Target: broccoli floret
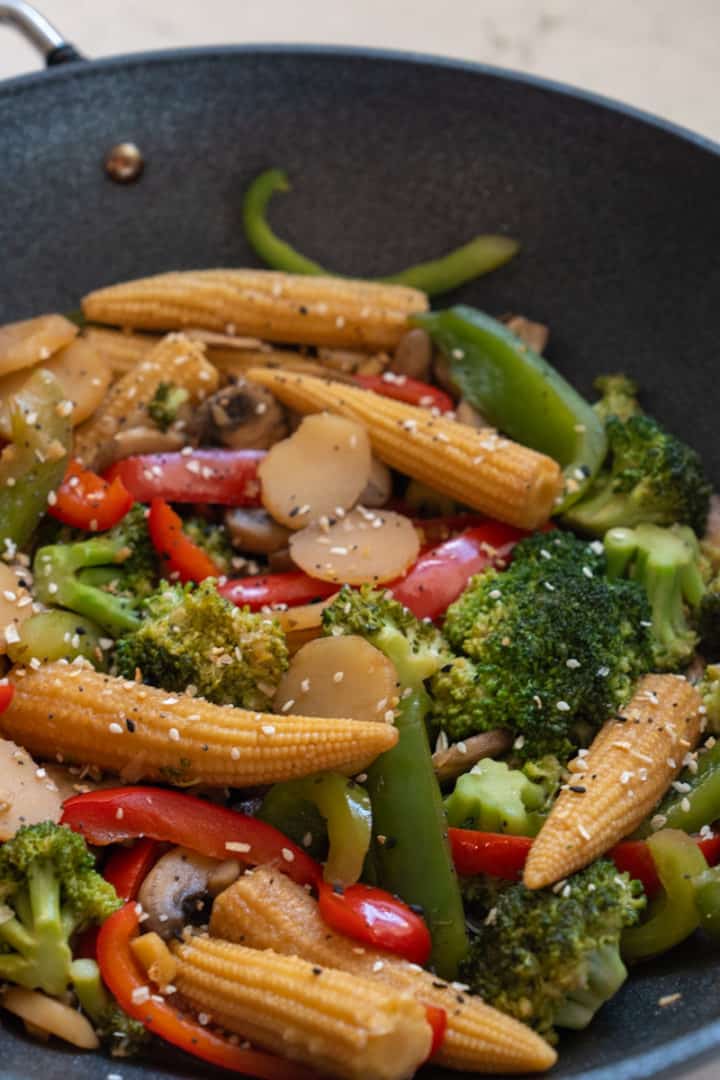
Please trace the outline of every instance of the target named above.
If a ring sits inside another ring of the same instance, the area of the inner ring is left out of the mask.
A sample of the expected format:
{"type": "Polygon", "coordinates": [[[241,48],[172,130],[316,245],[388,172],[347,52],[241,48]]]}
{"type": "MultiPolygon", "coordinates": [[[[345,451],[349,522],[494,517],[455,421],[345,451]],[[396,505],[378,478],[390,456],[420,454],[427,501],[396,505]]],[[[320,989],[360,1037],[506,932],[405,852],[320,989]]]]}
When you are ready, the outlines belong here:
{"type": "Polygon", "coordinates": [[[482,925],[489,914],[496,906],[500,895],[513,886],[513,881],[504,878],[500,878],[487,874],[479,874],[469,877],[463,877],[459,878],[463,904],[467,921],[472,931],[479,932],[478,927],[482,925]]]}
{"type": "Polygon", "coordinates": [[[711,664],[706,667],[701,680],[698,684],[697,688],[702,697],[706,712],[705,718],[707,731],[715,735],[720,734],[720,664],[711,664]]]}
{"type": "Polygon", "coordinates": [[[72,956],[70,939],[76,931],[92,923],[101,923],[121,905],[114,889],[94,868],[95,861],[80,834],[49,822],[21,827],[14,836],[0,847],[0,898],[12,914],[0,923],[0,978],[30,989],[40,989],[53,996],[61,996],[70,982],[72,956]]]}
{"type": "Polygon", "coordinates": [[[633,414],[624,421],[616,415],[609,416],[606,422],[608,458],[586,493],[564,515],[565,524],[582,532],[600,536],[614,527],[633,527],[642,523],[662,525],[685,524],[702,533],[708,515],[710,492],[699,455],[679,439],[669,433],[656,421],[648,416],[633,414]]]}
{"type": "Polygon", "coordinates": [[[192,685],[199,695],[216,704],[231,704],[255,710],[267,709],[282,675],[288,666],[288,652],[284,634],[274,618],[236,607],[219,595],[212,578],[198,585],[163,584],[143,605],[144,619],[139,628],[118,641],[116,659],[119,674],[131,679],[139,668],[144,682],[171,691],[184,691],[192,685]]]}
{"type": "Polygon", "coordinates": [[[49,606],[61,606],[90,619],[112,636],[118,636],[139,626],[140,617],[136,609],[140,600],[151,591],[157,578],[157,560],[148,535],[143,507],[138,504],[112,529],[105,533],[69,542],[42,547],[36,553],[33,567],[36,598],[49,606]]]}
{"type": "Polygon", "coordinates": [[[541,786],[531,781],[523,771],[512,769],[504,762],[484,758],[457,780],[454,790],[445,801],[448,822],[449,826],[464,827],[489,832],[526,836],[535,836],[542,822],[537,813],[545,802],[545,792],[541,786]]]}
{"type": "Polygon", "coordinates": [[[223,575],[228,575],[232,568],[232,560],[235,554],[227,531],[222,523],[211,522],[199,517],[191,517],[183,519],[183,531],[187,537],[208,555],[223,575]]]}
{"type": "Polygon", "coordinates": [[[634,529],[618,528],[608,531],[604,540],[609,578],[626,576],[642,585],[647,595],[651,608],[653,651],[656,669],[672,671],[689,664],[698,641],[698,635],[688,620],[688,612],[698,612],[705,590],[701,569],[700,549],[695,533],[685,525],[666,528],[645,523],[634,529]]]}
{"type": "Polygon", "coordinates": [[[82,1008],[92,1022],[98,1036],[115,1057],[129,1057],[141,1051],[149,1040],[149,1032],[141,1022],[132,1018],[125,1013],[104,987],[97,963],[91,959],[77,959],[71,964],[71,976],[73,987],[82,1008]]]}
{"type": "Polygon", "coordinates": [[[624,422],[641,411],[637,399],[638,388],[636,383],[624,374],[611,374],[597,377],[594,383],[594,387],[602,396],[594,406],[594,410],[603,420],[607,420],[612,415],[624,422]]]}
{"type": "Polygon", "coordinates": [[[550,889],[532,891],[517,883],[501,891],[493,907],[475,937],[460,977],[489,1004],[533,1026],[548,1038],[554,1039],[554,1027],[585,1028],[599,1008],[616,993],[628,975],[619,950],[621,930],[635,923],[646,901],[640,884],[617,871],[611,861],[601,860],[570,878],[559,894],[550,889]]]}
{"type": "Polygon", "coordinates": [[[147,407],[147,411],[151,419],[160,430],[165,431],[176,421],[180,409],[189,399],[190,395],[188,390],[171,382],[161,382],[147,407]]]}
{"type": "Polygon", "coordinates": [[[713,572],[713,563],[706,555],[707,547],[701,543],[702,559],[702,564],[707,584],[697,612],[696,623],[702,653],[709,659],[720,659],[720,572],[713,572]]]}
{"type": "Polygon", "coordinates": [[[355,634],[363,637],[389,657],[395,665],[400,683],[405,687],[418,685],[436,673],[451,657],[449,647],[441,634],[431,623],[421,621],[387,592],[364,586],[357,590],[345,586],[323,612],[323,627],[325,634],[332,636],[355,634]]]}
{"type": "Polygon", "coordinates": [[[435,724],[446,730],[443,709],[447,706],[452,738],[465,737],[480,731],[506,727],[517,735],[515,750],[521,761],[550,754],[566,761],[574,742],[592,732],[629,698],[635,678],[652,668],[649,628],[651,611],[641,585],[630,581],[608,581],[602,545],[586,543],[566,532],[531,537],[516,546],[511,567],[502,573],[490,570],[476,576],[447,613],[443,629],[449,644],[473,663],[452,664],[432,680],[435,724]],[[463,710],[463,686],[468,706],[463,710]]]}

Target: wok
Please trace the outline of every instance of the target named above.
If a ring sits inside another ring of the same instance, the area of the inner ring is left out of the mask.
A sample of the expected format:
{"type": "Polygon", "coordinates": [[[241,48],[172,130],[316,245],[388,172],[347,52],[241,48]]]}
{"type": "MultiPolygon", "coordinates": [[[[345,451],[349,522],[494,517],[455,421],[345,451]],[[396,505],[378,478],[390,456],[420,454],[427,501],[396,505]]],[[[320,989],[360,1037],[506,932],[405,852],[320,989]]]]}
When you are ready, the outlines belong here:
{"type": "MultiPolygon", "coordinates": [[[[315,258],[356,276],[383,273],[447,250],[477,232],[505,230],[522,241],[522,253],[512,263],[453,297],[497,313],[512,310],[551,324],[551,360],[586,393],[596,373],[624,369],[642,383],[648,408],[701,451],[715,479],[720,481],[720,441],[716,437],[718,343],[720,339],[720,149],[707,141],[626,108],[547,82],[472,64],[364,50],[252,46],[173,51],[86,62],[25,4],[0,4],[0,18],[24,22],[53,68],[0,85],[0,322],[44,311],[75,309],[83,292],[117,280],[176,268],[253,264],[241,227],[240,197],[249,180],[271,164],[286,167],[297,187],[272,208],[277,228],[315,258]],[[146,163],[139,182],[123,186],[110,181],[102,167],[107,150],[126,139],[138,144],[146,163]]],[[[658,962],[642,966],[587,1032],[563,1036],[557,1077],[614,1080],[656,1076],[720,1048],[720,954],[693,940],[658,962]],[[679,991],[681,1001],[663,1010],[657,1000],[679,991]]],[[[0,1034],[0,1075],[14,1080],[75,1078],[211,1076],[213,1071],[162,1046],[146,1066],[40,1047],[9,1026],[0,1034]]]]}

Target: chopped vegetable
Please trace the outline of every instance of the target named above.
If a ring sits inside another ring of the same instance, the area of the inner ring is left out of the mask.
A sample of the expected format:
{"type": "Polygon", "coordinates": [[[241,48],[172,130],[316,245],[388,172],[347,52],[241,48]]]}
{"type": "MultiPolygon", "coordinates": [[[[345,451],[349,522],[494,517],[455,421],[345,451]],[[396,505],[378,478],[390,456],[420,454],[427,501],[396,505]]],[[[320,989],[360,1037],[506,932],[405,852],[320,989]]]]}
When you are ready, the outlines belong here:
{"type": "Polygon", "coordinates": [[[290,537],[290,551],[293,561],[307,573],[320,580],[337,584],[380,584],[400,577],[416,559],[420,548],[417,532],[409,518],[388,510],[368,510],[359,506],[328,525],[317,524],[308,526],[290,537]]]}
{"type": "Polygon", "coordinates": [[[680,676],[649,675],[640,680],[629,704],[616,717],[610,718],[596,736],[589,750],[573,761],[569,767],[575,782],[561,791],[531,850],[525,870],[524,881],[529,888],[536,889],[554,883],[586,865],[631,833],[658,801],[681,770],[683,758],[697,743],[700,732],[700,697],[696,689],[680,676]]]}
{"type": "Polygon", "coordinates": [[[19,322],[11,323],[0,327],[0,375],[34,366],[43,361],[49,360],[58,350],[70,344],[78,333],[78,327],[60,314],[48,314],[19,322]]]}
{"type": "Polygon", "coordinates": [[[425,409],[408,405],[359,389],[300,374],[289,374],[256,367],[248,372],[248,377],[269,389],[287,406],[306,414],[327,409],[363,423],[367,429],[373,451],[388,465],[479,511],[523,528],[535,528],[545,523],[552,512],[561,482],[560,467],[550,458],[493,434],[481,433],[466,425],[441,417],[434,417],[425,409]]]}
{"type": "Polygon", "coordinates": [[[163,498],[154,497],[152,502],[148,519],[148,531],[153,545],[161,559],[168,577],[185,583],[192,582],[199,583],[208,578],[217,578],[221,576],[220,569],[205,551],[186,536],[183,531],[182,520],[163,498]]]}
{"type": "MultiPolygon", "coordinates": [[[[39,766],[20,745],[0,738],[0,841],[5,841],[13,837],[20,827],[45,821],[58,822],[62,811],[62,796],[45,768],[39,766]]],[[[9,705],[13,691],[12,685],[0,686],[1,695],[0,710],[4,711],[9,705]]]]}
{"type": "Polygon", "coordinates": [[[335,519],[353,506],[368,482],[371,469],[370,445],[364,426],[343,417],[322,413],[304,418],[297,429],[291,436],[272,447],[258,468],[263,505],[273,518],[290,529],[297,530],[324,517],[335,519]],[[302,462],[302,470],[297,469],[297,462],[302,462]]]}
{"type": "Polygon", "coordinates": [[[720,743],[713,740],[696,754],[689,752],[683,756],[685,767],[678,777],[676,784],[668,790],[664,798],[653,812],[651,821],[646,821],[637,833],[642,836],[648,836],[653,828],[652,820],[659,822],[671,829],[681,829],[689,834],[698,833],[705,826],[709,826],[720,818],[720,743]]]}
{"type": "Polygon", "coordinates": [[[32,615],[20,627],[18,640],[8,646],[8,655],[13,662],[24,664],[33,660],[45,663],[60,660],[71,662],[81,655],[98,668],[104,668],[105,662],[101,641],[103,636],[101,628],[91,620],[68,611],[53,609],[32,615]]]}
{"type": "MultiPolygon", "coordinates": [[[[517,242],[503,235],[479,235],[468,243],[435,260],[410,267],[382,280],[420,288],[430,296],[452,290],[501,266],[515,256],[519,248],[517,242]]],[[[246,237],[258,256],[271,268],[306,275],[327,275],[329,271],[300,253],[276,235],[267,221],[266,212],[272,194],[291,190],[287,174],[280,169],[270,169],[258,175],[248,188],[243,201],[243,219],[246,237]]]]}
{"type": "Polygon", "coordinates": [[[131,508],[134,500],[118,476],[109,483],[96,474],[86,469],[78,462],[73,460],[69,465],[63,481],[56,494],[55,501],[47,508],[50,515],[65,525],[94,532],[103,532],[118,524],[131,508]]]}
{"type": "Polygon", "coordinates": [[[432,385],[401,375],[395,375],[391,372],[387,372],[383,375],[354,375],[354,382],[362,388],[393,399],[415,406],[437,410],[441,413],[453,412],[454,404],[449,395],[432,385]]]}
{"type": "Polygon", "coordinates": [[[183,406],[190,400],[190,392],[183,386],[179,386],[171,382],[160,382],[157,387],[154,394],[147,407],[149,417],[160,430],[165,431],[178,419],[178,415],[183,406]]]}
{"type": "Polygon", "coordinates": [[[506,763],[487,759],[480,762],[458,779],[453,791],[446,801],[448,824],[452,826],[465,826],[487,832],[506,833],[524,836],[532,836],[538,831],[541,821],[537,813],[544,804],[545,796],[541,786],[532,782],[523,772],[510,768],[506,763]]]}
{"type": "Polygon", "coordinates": [[[105,473],[105,478],[110,481],[119,478],[138,502],[149,502],[157,496],[172,502],[209,503],[234,506],[258,506],[260,490],[258,479],[258,466],[265,456],[262,451],[246,450],[200,449],[189,452],[149,454],[127,457],[110,467],[105,473]]]}
{"type": "Polygon", "coordinates": [[[482,312],[466,307],[456,307],[445,311],[416,317],[414,321],[428,331],[448,358],[452,379],[459,385],[464,397],[495,425],[510,437],[547,455],[563,465],[565,480],[564,507],[572,505],[602,465],[606,449],[606,441],[602,422],[584,400],[546,360],[520,341],[510,329],[482,312]]]}
{"type": "Polygon", "coordinates": [[[393,711],[398,699],[397,675],[393,663],[380,651],[360,636],[349,635],[337,637],[319,638],[304,645],[294,656],[275,693],[273,708],[280,713],[299,708],[307,715],[332,717],[342,714],[356,720],[384,722],[394,716],[393,711]]]}
{"type": "Polygon", "coordinates": [[[2,1007],[22,1019],[30,1030],[43,1032],[57,1037],[81,1049],[94,1051],[99,1045],[99,1040],[87,1018],[66,1003],[37,991],[14,986],[4,992],[1,999],[2,1007]]]}
{"type": "Polygon", "coordinates": [[[106,1045],[114,1056],[127,1057],[137,1054],[145,1047],[149,1039],[148,1031],[140,1021],[131,1017],[120,1008],[103,984],[97,962],[91,958],[81,958],[73,961],[71,971],[73,989],[85,1014],[89,1017],[101,1042],[106,1045]]]}
{"type": "Polygon", "coordinates": [[[198,695],[218,705],[234,705],[253,710],[267,710],[288,663],[284,635],[274,619],[237,608],[219,594],[212,580],[197,586],[164,584],[143,603],[141,626],[118,642],[116,660],[118,674],[132,680],[139,671],[144,682],[171,691],[183,692],[192,685],[198,695]]]}
{"type": "Polygon", "coordinates": [[[219,593],[239,607],[247,607],[253,611],[277,607],[281,609],[287,607],[297,610],[300,605],[308,605],[332,595],[337,591],[337,585],[319,580],[301,571],[288,572],[235,579],[231,579],[219,585],[219,593]]]}

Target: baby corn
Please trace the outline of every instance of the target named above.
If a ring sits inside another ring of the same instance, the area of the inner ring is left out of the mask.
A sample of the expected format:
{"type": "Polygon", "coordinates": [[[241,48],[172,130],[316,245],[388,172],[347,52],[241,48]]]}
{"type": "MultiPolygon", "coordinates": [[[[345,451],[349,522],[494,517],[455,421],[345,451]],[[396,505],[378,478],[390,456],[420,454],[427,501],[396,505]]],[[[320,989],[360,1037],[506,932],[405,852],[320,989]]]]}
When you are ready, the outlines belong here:
{"type": "Polygon", "coordinates": [[[74,454],[88,467],[96,466],[103,453],[103,449],[122,427],[131,428],[148,422],[147,407],[161,382],[170,382],[189,391],[191,403],[196,404],[218,387],[219,373],[206,359],[204,345],[193,342],[178,333],[162,338],[143,360],[112,385],[103,403],[88,421],[76,431],[74,454]]]}
{"type": "Polygon", "coordinates": [[[570,763],[574,783],[561,792],[531,849],[524,872],[524,885],[533,889],[550,885],[589,864],[634,830],[658,802],[681,769],[686,755],[697,744],[701,727],[701,698],[697,691],[684,677],[673,675],[648,675],[639,682],[632,700],[620,715],[608,721],[599,732],[587,753],[570,763]]]}
{"type": "Polygon", "coordinates": [[[316,965],[338,968],[353,975],[384,983],[400,991],[412,994],[417,1000],[444,1008],[447,1016],[447,1027],[442,1047],[433,1059],[447,1067],[466,1071],[503,1073],[539,1071],[552,1067],[556,1059],[555,1051],[530,1029],[454,987],[442,983],[431,974],[399,958],[372,948],[359,948],[355,942],[330,930],[320,917],[316,901],[300,886],[268,867],[261,867],[241,877],[215,899],[210,925],[211,935],[260,949],[270,948],[287,955],[298,955],[316,965]]]}
{"type": "Polygon", "coordinates": [[[265,784],[328,770],[353,773],[366,767],[374,758],[397,743],[397,730],[390,724],[356,722],[349,719],[325,719],[255,713],[165,691],[100,673],[90,668],[58,662],[14,675],[15,693],[11,707],[0,716],[0,731],[31,751],[50,761],[60,752],[65,762],[89,763],[123,776],[128,782],[142,779],[163,780],[184,785],[199,782],[217,787],[265,784]]]}
{"type": "Polygon", "coordinates": [[[254,336],[271,341],[316,345],[393,348],[406,330],[408,315],[427,310],[427,296],[413,288],[333,278],[299,276],[270,271],[216,269],[169,273],[107,287],[88,294],[83,301],[84,315],[91,320],[140,329],[171,330],[192,327],[235,334],[254,336]]]}
{"type": "Polygon", "coordinates": [[[351,386],[346,386],[301,374],[290,375],[260,368],[249,371],[248,377],[272,391],[278,399],[291,408],[304,413],[328,410],[359,421],[366,427],[374,452],[386,463],[473,508],[505,522],[530,529],[547,521],[561,487],[560,466],[548,457],[497,435],[491,430],[478,431],[464,424],[434,416],[426,409],[412,406],[351,386]]]}
{"type": "Polygon", "coordinates": [[[383,984],[266,950],[262,951],[198,935],[173,946],[177,964],[173,982],[184,999],[215,1022],[258,1045],[296,1061],[305,1062],[327,1075],[348,1080],[403,1080],[412,1076],[430,1052],[431,1033],[423,1006],[412,997],[383,984]]]}

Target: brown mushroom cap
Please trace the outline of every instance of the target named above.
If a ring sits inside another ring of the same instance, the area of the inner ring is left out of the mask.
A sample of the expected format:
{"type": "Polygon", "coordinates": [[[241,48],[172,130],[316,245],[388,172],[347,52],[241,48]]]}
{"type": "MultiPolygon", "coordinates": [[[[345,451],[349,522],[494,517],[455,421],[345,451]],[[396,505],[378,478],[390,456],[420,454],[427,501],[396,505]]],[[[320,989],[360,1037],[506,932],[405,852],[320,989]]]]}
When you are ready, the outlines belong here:
{"type": "Polygon", "coordinates": [[[263,388],[241,379],[216,392],[204,401],[188,424],[188,435],[203,445],[223,445],[233,449],[267,449],[287,435],[287,424],[284,410],[272,395],[263,388]]]}

